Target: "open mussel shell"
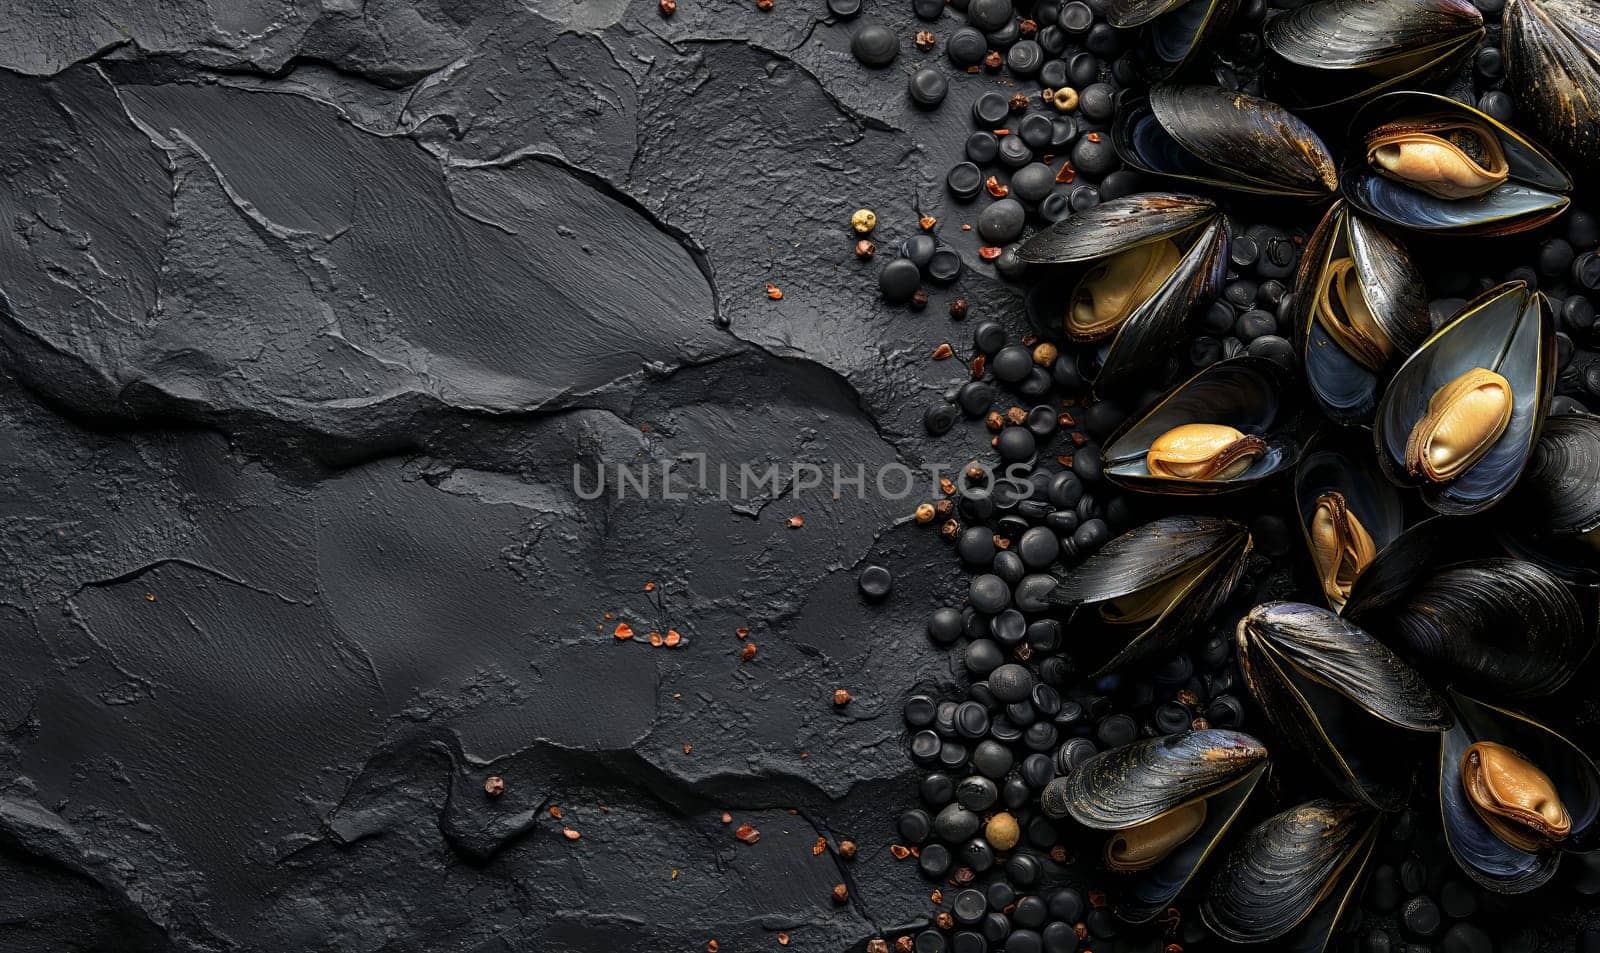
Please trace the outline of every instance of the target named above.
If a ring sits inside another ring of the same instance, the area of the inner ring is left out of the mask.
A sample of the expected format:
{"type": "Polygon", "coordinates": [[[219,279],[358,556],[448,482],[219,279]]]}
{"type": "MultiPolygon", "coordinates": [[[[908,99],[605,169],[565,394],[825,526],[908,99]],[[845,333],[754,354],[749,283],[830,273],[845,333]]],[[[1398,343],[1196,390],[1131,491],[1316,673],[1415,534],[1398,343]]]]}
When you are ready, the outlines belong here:
{"type": "Polygon", "coordinates": [[[1426,341],[1397,371],[1380,400],[1373,427],[1379,462],[1388,477],[1400,485],[1421,486],[1423,500],[1436,511],[1453,516],[1481,512],[1504,498],[1517,482],[1539,436],[1554,388],[1555,358],[1554,326],[1547,299],[1518,281],[1492,288],[1470,303],[1426,341]],[[1484,371],[1499,376],[1498,412],[1502,413],[1498,436],[1482,420],[1490,415],[1474,411],[1474,417],[1451,417],[1451,388],[1470,376],[1481,376],[1484,371]],[[1435,450],[1416,451],[1423,436],[1458,469],[1445,479],[1433,479],[1419,461],[1433,465],[1435,450]]]}
{"type": "Polygon", "coordinates": [[[1035,280],[1026,297],[1029,316],[1035,328],[1048,337],[1086,340],[1075,332],[1069,318],[1080,292],[1120,256],[1137,255],[1156,246],[1171,245],[1167,253],[1174,265],[1157,288],[1122,304],[1120,321],[1095,341],[1092,367],[1084,368],[1098,392],[1110,392],[1131,384],[1147,386],[1148,376],[1163,369],[1165,357],[1182,337],[1184,325],[1196,302],[1215,295],[1225,276],[1230,235],[1227,221],[1212,200],[1173,193],[1147,193],[1112,200],[1071,216],[1043,230],[1018,247],[1018,256],[1031,265],[1029,273],[1035,280]]]}
{"type": "Polygon", "coordinates": [[[1240,0],[1111,0],[1106,12],[1108,24],[1119,29],[1145,28],[1141,44],[1134,53],[1134,61],[1143,75],[1154,80],[1165,79],[1182,70],[1202,48],[1228,26],[1240,6],[1240,0]]]}
{"type": "Polygon", "coordinates": [[[1431,329],[1423,279],[1403,245],[1371,220],[1339,201],[1329,209],[1308,242],[1299,267],[1294,298],[1293,326],[1297,327],[1309,390],[1328,417],[1342,426],[1368,423],[1377,405],[1379,389],[1387,374],[1425,339],[1431,329]]]}
{"type": "Polygon", "coordinates": [[[1227,942],[1248,944],[1273,942],[1272,949],[1292,953],[1319,953],[1324,950],[1362,882],[1377,839],[1380,815],[1359,805],[1318,799],[1295,806],[1261,822],[1233,847],[1201,906],[1201,916],[1212,931],[1227,942]]]}
{"type": "Polygon", "coordinates": [[[1404,595],[1377,608],[1354,607],[1345,614],[1358,624],[1367,627],[1413,664],[1484,692],[1508,697],[1540,697],[1554,693],[1567,683],[1592,650],[1595,633],[1578,602],[1561,580],[1536,564],[1519,558],[1491,557],[1429,569],[1404,595]]]}
{"type": "Polygon", "coordinates": [[[1355,584],[1386,548],[1400,536],[1404,528],[1403,504],[1397,490],[1376,469],[1365,446],[1341,446],[1342,441],[1328,440],[1315,443],[1297,466],[1294,485],[1299,524],[1325,597],[1333,610],[1341,612],[1355,584]]]}
{"type": "Polygon", "coordinates": [[[1229,828],[1268,769],[1266,748],[1252,736],[1225,729],[1199,729],[1133,743],[1094,756],[1066,776],[1055,779],[1041,792],[1041,808],[1053,818],[1070,817],[1087,827],[1104,831],[1125,831],[1195,811],[1195,805],[1203,804],[1203,820],[1183,841],[1147,868],[1130,873],[1113,910],[1127,922],[1143,923],[1163,913],[1191,879],[1229,828]]]}
{"type": "Polygon", "coordinates": [[[1079,610],[1074,623],[1098,629],[1093,643],[1114,647],[1110,658],[1098,671],[1119,668],[1162,651],[1209,617],[1234,590],[1251,546],[1250,534],[1243,525],[1216,517],[1176,516],[1160,518],[1116,537],[1067,574],[1049,597],[1052,605],[1079,610]]]}
{"type": "Polygon", "coordinates": [[[1442,736],[1440,748],[1439,795],[1442,822],[1449,849],[1464,872],[1481,886],[1500,893],[1515,894],[1531,891],[1549,881],[1555,874],[1562,851],[1586,852],[1600,846],[1600,774],[1589,757],[1570,741],[1550,729],[1522,715],[1452,692],[1449,700],[1456,714],[1456,725],[1442,736]],[[1471,744],[1491,741],[1515,752],[1548,776],[1571,823],[1568,835],[1558,843],[1531,852],[1508,844],[1484,822],[1462,783],[1462,760],[1471,744]]]}
{"type": "Polygon", "coordinates": [[[1509,0],[1504,11],[1502,41],[1508,75],[1507,87],[1515,99],[1518,115],[1532,117],[1528,120],[1541,138],[1586,172],[1600,172],[1600,125],[1595,122],[1596,109],[1600,109],[1600,6],[1589,0],[1509,0]]]}
{"type": "Polygon", "coordinates": [[[1236,633],[1240,664],[1251,692],[1276,727],[1314,760],[1348,796],[1387,811],[1404,802],[1416,763],[1404,754],[1427,734],[1447,729],[1451,717],[1420,675],[1368,633],[1327,609],[1302,603],[1276,602],[1257,606],[1239,622],[1236,633]]]}
{"type": "Polygon", "coordinates": [[[1320,0],[1283,13],[1267,22],[1264,38],[1282,81],[1275,85],[1294,107],[1320,107],[1352,101],[1406,82],[1420,85],[1448,70],[1475,49],[1486,33],[1481,13],[1470,0],[1320,0]]]}
{"type": "Polygon", "coordinates": [[[1152,87],[1146,96],[1130,96],[1121,102],[1112,130],[1113,143],[1124,162],[1142,171],[1242,192],[1314,199],[1329,198],[1338,188],[1337,166],[1323,142],[1309,126],[1280,106],[1257,97],[1216,87],[1167,85],[1152,87]]]}
{"type": "Polygon", "coordinates": [[[1589,586],[1600,585],[1600,418],[1586,413],[1548,417],[1522,477],[1506,504],[1502,538],[1510,550],[1542,565],[1570,583],[1589,586]]]}
{"type": "Polygon", "coordinates": [[[1401,227],[1433,233],[1504,235],[1532,229],[1557,217],[1569,207],[1573,180],[1544,149],[1518,132],[1473,107],[1441,95],[1415,91],[1385,93],[1363,106],[1352,119],[1349,151],[1340,177],[1345,197],[1362,212],[1401,227]],[[1368,161],[1369,138],[1381,129],[1396,130],[1409,126],[1424,127],[1437,120],[1472,129],[1504,155],[1504,180],[1485,193],[1457,198],[1444,198],[1376,171],[1368,161]]]}
{"type": "Polygon", "coordinates": [[[1134,491],[1168,495],[1212,495],[1250,488],[1296,467],[1303,448],[1307,416],[1280,366],[1267,359],[1243,355],[1208,366],[1161,397],[1150,409],[1126,422],[1102,447],[1102,466],[1107,480],[1134,491]],[[1192,425],[1232,429],[1240,436],[1220,440],[1214,448],[1200,447],[1195,453],[1227,454],[1242,437],[1256,444],[1235,468],[1208,475],[1201,469],[1192,476],[1180,477],[1160,461],[1170,459],[1162,441],[1178,428],[1192,425]],[[1152,470],[1152,452],[1157,464],[1152,470]]]}

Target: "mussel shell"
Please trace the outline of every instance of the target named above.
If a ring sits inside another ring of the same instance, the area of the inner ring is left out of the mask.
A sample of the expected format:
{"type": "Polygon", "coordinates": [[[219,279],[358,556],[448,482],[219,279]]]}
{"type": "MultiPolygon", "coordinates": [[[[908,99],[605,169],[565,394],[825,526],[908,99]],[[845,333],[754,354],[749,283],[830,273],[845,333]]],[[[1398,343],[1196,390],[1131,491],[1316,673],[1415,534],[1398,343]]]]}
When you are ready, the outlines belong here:
{"type": "Polygon", "coordinates": [[[1164,79],[1182,70],[1196,53],[1228,26],[1238,9],[1241,0],[1111,0],[1106,11],[1107,22],[1119,29],[1146,27],[1141,44],[1134,53],[1134,61],[1144,76],[1151,79],[1164,79]]]}
{"type": "Polygon", "coordinates": [[[1101,452],[1103,473],[1110,482],[1128,489],[1167,495],[1212,495],[1246,489],[1296,467],[1306,438],[1307,417],[1279,365],[1264,358],[1241,356],[1210,365],[1160,398],[1150,410],[1129,420],[1105,442],[1101,452]],[[1172,428],[1191,423],[1225,424],[1248,436],[1261,436],[1267,443],[1267,451],[1244,472],[1230,479],[1184,480],[1153,476],[1147,467],[1147,452],[1154,441],[1172,428]]]}
{"type": "Polygon", "coordinates": [[[1456,714],[1456,726],[1442,736],[1440,751],[1440,809],[1447,845],[1462,870],[1479,885],[1499,893],[1520,894],[1544,885],[1555,874],[1562,851],[1589,851],[1600,841],[1600,774],[1591,760],[1574,743],[1525,716],[1452,692],[1449,700],[1456,714]],[[1467,798],[1461,782],[1460,764],[1467,747],[1478,741],[1494,741],[1518,751],[1545,772],[1553,782],[1572,821],[1571,833],[1559,846],[1530,853],[1507,845],[1485,825],[1467,798]]]}
{"type": "Polygon", "coordinates": [[[1066,776],[1053,779],[1041,793],[1040,806],[1048,817],[1073,819],[1096,830],[1122,830],[1145,823],[1199,800],[1207,801],[1206,821],[1192,836],[1152,868],[1130,876],[1113,907],[1120,918],[1137,924],[1160,916],[1188,882],[1226,832],[1268,770],[1267,751],[1254,737],[1227,729],[1199,729],[1133,743],[1094,756],[1066,776]]]}
{"type": "Polygon", "coordinates": [[[1349,153],[1340,179],[1345,197],[1362,212],[1404,228],[1436,233],[1507,235],[1537,227],[1561,215],[1569,205],[1574,182],[1549,153],[1508,126],[1472,107],[1441,95],[1415,91],[1401,91],[1381,95],[1363,106],[1352,120],[1349,153]],[[1465,199],[1443,199],[1380,175],[1367,165],[1366,133],[1391,120],[1437,114],[1452,115],[1478,124],[1496,135],[1509,165],[1509,179],[1489,193],[1465,199]]]}
{"type": "Polygon", "coordinates": [[[1115,669],[1162,651],[1211,615],[1233,591],[1252,545],[1248,530],[1240,524],[1214,517],[1167,516],[1135,528],[1111,540],[1064,577],[1049,598],[1053,605],[1069,608],[1089,606],[1126,596],[1187,571],[1199,571],[1199,578],[1161,616],[1131,638],[1098,671],[1115,669]]]}
{"type": "Polygon", "coordinates": [[[1348,618],[1360,625],[1360,620],[1379,618],[1386,609],[1401,602],[1439,566],[1504,554],[1497,542],[1474,523],[1436,515],[1412,525],[1382,549],[1356,582],[1343,613],[1348,618]]]}
{"type": "Polygon", "coordinates": [[[1309,389],[1327,416],[1344,426],[1368,422],[1378,402],[1379,376],[1350,356],[1316,318],[1316,302],[1328,268],[1337,259],[1350,257],[1374,319],[1401,358],[1411,353],[1428,335],[1430,327],[1424,280],[1403,245],[1371,220],[1351,210],[1345,201],[1331,206],[1306,245],[1297,273],[1293,326],[1298,329],[1309,389]]]}
{"type": "Polygon", "coordinates": [[[1288,11],[1268,21],[1263,35],[1267,46],[1279,61],[1283,94],[1297,107],[1318,107],[1347,102],[1380,92],[1403,82],[1421,84],[1447,70],[1475,48],[1485,35],[1482,14],[1470,0],[1321,0],[1288,11]]]}
{"type": "Polygon", "coordinates": [[[1571,584],[1600,586],[1600,555],[1592,541],[1580,537],[1600,530],[1600,417],[1584,414],[1549,416],[1527,466],[1505,507],[1501,536],[1510,551],[1539,563],[1571,584]]]}
{"type": "Polygon", "coordinates": [[[1369,634],[1327,609],[1302,603],[1275,602],[1256,606],[1240,622],[1236,631],[1241,668],[1251,692],[1277,728],[1311,756],[1348,795],[1380,809],[1395,809],[1408,791],[1413,766],[1401,754],[1416,734],[1442,731],[1451,723],[1449,714],[1420,675],[1369,634]]]}
{"type": "Polygon", "coordinates": [[[1374,436],[1380,464],[1388,477],[1399,485],[1417,485],[1422,481],[1407,474],[1405,460],[1407,439],[1437,390],[1471,368],[1479,367],[1500,373],[1512,386],[1513,410],[1508,424],[1489,452],[1452,481],[1422,484],[1422,498],[1433,510],[1453,516],[1481,512],[1504,498],[1517,482],[1539,436],[1554,388],[1555,360],[1554,326],[1547,299],[1521,282],[1511,282],[1492,289],[1470,303],[1426,341],[1398,370],[1383,394],[1374,422],[1374,436]]]}
{"type": "Polygon", "coordinates": [[[1266,761],[1267,749],[1252,736],[1233,730],[1211,728],[1187,731],[1136,742],[1095,755],[1065,777],[1054,779],[1040,798],[1046,814],[1053,817],[1069,816],[1084,826],[1100,830],[1121,830],[1146,823],[1235,783],[1266,761]]]}
{"type": "Polygon", "coordinates": [[[1329,197],[1338,187],[1337,166],[1323,142],[1310,127],[1282,107],[1250,95],[1216,87],[1168,85],[1152,87],[1146,96],[1132,96],[1122,101],[1111,131],[1116,150],[1126,163],[1142,171],[1250,193],[1319,199],[1329,197]]]}
{"type": "Polygon", "coordinates": [[[1361,882],[1376,843],[1379,815],[1357,805],[1317,799],[1272,816],[1247,833],[1230,852],[1200,908],[1205,923],[1221,938],[1232,943],[1262,943],[1277,941],[1272,950],[1317,953],[1324,948],[1361,882]]]}
{"type": "Polygon", "coordinates": [[[1600,8],[1590,0],[1509,0],[1504,11],[1502,41],[1508,76],[1507,89],[1513,93],[1519,116],[1526,116],[1543,141],[1549,142],[1586,172],[1600,174],[1600,126],[1594,119],[1600,107],[1600,8]]]}
{"type": "Polygon", "coordinates": [[[1225,277],[1230,239],[1229,225],[1211,200],[1172,193],[1147,193],[1113,200],[1071,216],[1038,233],[1018,247],[1018,256],[1032,264],[1046,267],[1029,269],[1032,276],[1042,276],[1030,289],[1026,298],[1031,324],[1044,335],[1059,340],[1063,335],[1063,321],[1076,283],[1091,262],[1155,241],[1194,236],[1179,265],[1157,293],[1139,306],[1097,350],[1095,366],[1090,375],[1097,393],[1113,392],[1129,384],[1148,385],[1148,376],[1161,370],[1172,347],[1183,337],[1184,325],[1196,301],[1215,295],[1225,277]]]}
{"type": "Polygon", "coordinates": [[[1358,609],[1346,615],[1383,637],[1386,643],[1414,664],[1496,696],[1535,697],[1550,695],[1566,684],[1591,651],[1595,637],[1578,602],[1559,579],[1536,564],[1520,559],[1500,557],[1460,563],[1431,571],[1412,587],[1407,595],[1377,611],[1358,609]]]}
{"type": "Polygon", "coordinates": [[[1314,443],[1297,466],[1295,478],[1295,496],[1302,532],[1308,551],[1312,549],[1311,526],[1319,497],[1330,490],[1340,493],[1366,530],[1379,554],[1369,566],[1375,565],[1386,547],[1400,536],[1404,528],[1404,508],[1398,492],[1373,466],[1364,446],[1341,446],[1338,441],[1328,440],[1314,443]]]}

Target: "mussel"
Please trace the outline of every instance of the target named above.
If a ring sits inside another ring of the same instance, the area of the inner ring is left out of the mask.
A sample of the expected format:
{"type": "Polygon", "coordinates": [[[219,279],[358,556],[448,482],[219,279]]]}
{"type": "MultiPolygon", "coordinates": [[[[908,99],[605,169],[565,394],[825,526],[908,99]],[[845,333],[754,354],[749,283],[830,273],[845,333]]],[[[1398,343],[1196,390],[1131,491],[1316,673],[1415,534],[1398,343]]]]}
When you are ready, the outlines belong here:
{"type": "Polygon", "coordinates": [[[1348,605],[1346,616],[1374,633],[1403,657],[1417,665],[1484,691],[1511,697],[1549,696],[1567,683],[1592,650],[1595,633],[1578,602],[1562,581],[1536,564],[1516,558],[1486,557],[1444,565],[1426,562],[1404,590],[1393,590],[1383,599],[1367,597],[1348,605]]]}
{"type": "Polygon", "coordinates": [[[1358,805],[1318,799],[1295,806],[1269,818],[1250,831],[1231,851],[1200,908],[1204,921],[1220,938],[1233,943],[1274,943],[1273,949],[1307,953],[1318,953],[1325,949],[1364,878],[1377,838],[1379,814],[1358,805]]]}
{"type": "Polygon", "coordinates": [[[1115,390],[1127,383],[1140,383],[1163,365],[1165,356],[1182,336],[1183,326],[1195,302],[1216,294],[1225,273],[1230,236],[1226,219],[1211,200],[1172,193],[1147,193],[1108,201],[1064,219],[1018,246],[1018,257],[1034,266],[1029,274],[1038,278],[1027,296],[1030,318],[1042,334],[1094,345],[1093,366],[1084,370],[1099,391],[1115,390]]]}
{"type": "Polygon", "coordinates": [[[1347,795],[1379,809],[1392,810],[1405,800],[1416,760],[1405,756],[1429,734],[1443,731],[1451,724],[1448,713],[1420,675],[1376,639],[1330,610],[1302,603],[1274,602],[1255,607],[1239,622],[1236,635],[1240,662],[1249,688],[1273,724],[1311,757],[1347,795]]]}
{"type": "Polygon", "coordinates": [[[1243,192],[1311,199],[1326,199],[1338,189],[1338,170],[1326,146],[1312,129],[1281,106],[1253,96],[1216,87],[1167,85],[1152,87],[1146,96],[1129,98],[1120,105],[1111,133],[1116,150],[1127,164],[1142,171],[1243,192]]]}
{"type": "Polygon", "coordinates": [[[1523,475],[1508,500],[1502,536],[1509,549],[1544,566],[1568,582],[1589,586],[1600,585],[1600,417],[1584,414],[1549,416],[1523,475]]]}
{"type": "Polygon", "coordinates": [[[1512,92],[1519,115],[1529,116],[1533,128],[1567,158],[1589,173],[1600,172],[1600,127],[1594,119],[1600,108],[1600,6],[1589,0],[1509,0],[1504,9],[1502,43],[1508,76],[1506,88],[1512,92]]]}
{"type": "Polygon", "coordinates": [[[1591,760],[1572,742],[1526,716],[1452,692],[1448,698],[1456,716],[1454,727],[1442,736],[1439,765],[1439,795],[1442,823],[1450,851],[1462,870],[1483,888],[1515,895],[1537,888],[1554,876],[1563,851],[1585,852],[1600,846],[1600,774],[1591,760]]]}
{"type": "Polygon", "coordinates": [[[1099,655],[1113,654],[1099,671],[1120,667],[1162,651],[1208,618],[1233,591],[1251,546],[1249,533],[1241,524],[1213,517],[1175,516],[1158,519],[1114,538],[1065,576],[1049,598],[1052,605],[1079,610],[1075,619],[1084,648],[1091,654],[1095,646],[1105,646],[1099,655]]]}
{"type": "Polygon", "coordinates": [[[1316,444],[1305,455],[1295,473],[1295,496],[1301,527],[1326,601],[1336,611],[1342,611],[1357,581],[1384,548],[1399,537],[1404,527],[1403,507],[1397,490],[1372,467],[1370,455],[1329,442],[1316,444]]]}
{"type": "Polygon", "coordinates": [[[1288,11],[1268,21],[1264,33],[1265,44],[1274,56],[1281,83],[1275,85],[1296,107],[1320,107],[1352,101],[1406,82],[1422,84],[1450,69],[1473,51],[1486,34],[1482,15],[1470,0],[1321,0],[1288,11]]]}
{"type": "Polygon", "coordinates": [[[1468,304],[1433,335],[1399,368],[1383,395],[1373,425],[1380,466],[1399,485],[1421,487],[1425,503],[1443,514],[1462,515],[1480,512],[1502,499],[1518,481],[1540,432],[1554,387],[1554,329],[1547,299],[1516,281],[1493,288],[1468,304]]]}
{"type": "Polygon", "coordinates": [[[1141,741],[1095,755],[1064,777],[1053,779],[1041,792],[1041,807],[1048,817],[1070,817],[1089,828],[1109,832],[1102,856],[1107,869],[1129,876],[1114,908],[1119,918],[1141,924],[1163,913],[1222,839],[1269,768],[1265,746],[1249,735],[1225,729],[1198,729],[1141,741]]]}
{"type": "Polygon", "coordinates": [[[1364,213],[1405,228],[1437,233],[1506,235],[1534,228],[1559,216],[1569,205],[1572,180],[1548,153],[1512,129],[1475,108],[1438,94],[1407,91],[1383,94],[1361,108],[1352,121],[1349,154],[1340,178],[1345,197],[1364,213]]]}
{"type": "Polygon", "coordinates": [[[1102,468],[1109,481],[1136,491],[1176,495],[1205,495],[1230,492],[1250,487],[1296,466],[1302,448],[1305,417],[1279,366],[1267,359],[1243,356],[1210,365],[1160,398],[1151,409],[1128,420],[1102,447],[1102,468]]]}
{"type": "Polygon", "coordinates": [[[1308,242],[1297,273],[1293,321],[1299,335],[1309,389],[1325,413],[1337,423],[1348,425],[1367,423],[1376,407],[1381,381],[1429,335],[1429,313],[1422,277],[1403,246],[1375,223],[1340,202],[1330,208],[1308,242]]]}
{"type": "Polygon", "coordinates": [[[1145,28],[1141,44],[1133,53],[1134,61],[1146,78],[1161,80],[1180,72],[1201,48],[1228,26],[1240,5],[1240,0],[1111,0],[1106,12],[1107,23],[1119,29],[1145,28]]]}

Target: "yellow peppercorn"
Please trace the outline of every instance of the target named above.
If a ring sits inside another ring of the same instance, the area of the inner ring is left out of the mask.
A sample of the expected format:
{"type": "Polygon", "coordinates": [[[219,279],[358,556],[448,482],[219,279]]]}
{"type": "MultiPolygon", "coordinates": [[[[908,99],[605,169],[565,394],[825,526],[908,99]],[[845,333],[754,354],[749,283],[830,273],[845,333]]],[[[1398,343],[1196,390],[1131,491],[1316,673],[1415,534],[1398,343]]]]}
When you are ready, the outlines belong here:
{"type": "Polygon", "coordinates": [[[1055,90],[1052,97],[1053,104],[1059,111],[1069,112],[1077,108],[1079,101],[1079,93],[1071,87],[1063,87],[1055,90]]]}
{"type": "Polygon", "coordinates": [[[856,210],[851,217],[851,226],[856,233],[864,235],[870,233],[876,227],[877,217],[873,211],[864,208],[856,210]]]}

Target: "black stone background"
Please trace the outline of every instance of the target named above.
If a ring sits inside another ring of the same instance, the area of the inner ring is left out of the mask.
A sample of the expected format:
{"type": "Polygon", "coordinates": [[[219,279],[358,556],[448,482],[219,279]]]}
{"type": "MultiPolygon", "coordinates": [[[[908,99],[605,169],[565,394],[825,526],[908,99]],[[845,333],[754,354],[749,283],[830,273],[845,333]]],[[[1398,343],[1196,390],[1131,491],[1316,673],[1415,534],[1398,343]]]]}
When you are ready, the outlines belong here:
{"type": "Polygon", "coordinates": [[[569,469],[707,452],[712,464],[957,462],[973,452],[973,434],[928,438],[921,410],[964,372],[930,351],[946,339],[961,351],[971,326],[882,306],[874,267],[857,263],[849,213],[874,207],[885,249],[914,231],[920,211],[971,255],[961,288],[978,316],[1022,326],[1014,291],[987,277],[940,182],[968,126],[968,104],[1003,79],[955,76],[946,106],[912,110],[904,76],[942,53],[951,18],[932,27],[940,47],[920,55],[908,3],[869,5],[902,36],[902,56],[888,71],[867,72],[818,3],[685,0],[663,20],[654,4],[621,0],[0,0],[0,950],[842,950],[932,912],[914,865],[890,858],[894,817],[914,800],[915,773],[903,752],[900,706],[916,690],[953,691],[953,662],[923,634],[926,612],[958,597],[963,579],[937,534],[909,523],[910,502],[790,489],[741,505],[696,492],[687,501],[580,500],[569,469]],[[871,560],[897,571],[893,598],[863,603],[855,573],[871,560]],[[682,633],[675,651],[611,635],[615,622],[682,633]],[[852,838],[862,854],[851,864],[813,842],[852,838]],[[761,831],[757,845],[739,844],[722,813],[761,831]],[[502,774],[509,792],[496,802],[482,778],[502,774]],[[830,704],[833,688],[855,696],[844,714],[830,704]],[[833,883],[851,890],[847,905],[828,900],[833,883]]]}

